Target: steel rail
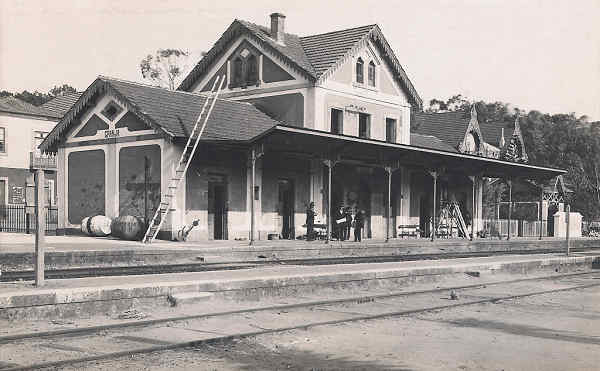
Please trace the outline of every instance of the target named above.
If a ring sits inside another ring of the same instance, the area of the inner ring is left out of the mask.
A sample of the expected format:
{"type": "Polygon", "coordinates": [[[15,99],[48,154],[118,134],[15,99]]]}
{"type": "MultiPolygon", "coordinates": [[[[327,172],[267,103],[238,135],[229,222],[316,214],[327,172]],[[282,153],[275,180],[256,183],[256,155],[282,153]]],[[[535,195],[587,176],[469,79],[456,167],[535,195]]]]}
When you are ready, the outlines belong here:
{"type": "Polygon", "coordinates": [[[546,276],[526,278],[512,280],[481,283],[469,285],[444,287],[424,290],[407,291],[385,294],[370,295],[336,299],[313,301],[291,304],[285,304],[221,312],[199,314],[147,320],[123,322],[114,324],[48,331],[0,336],[0,344],[4,344],[12,341],[61,336],[79,336],[101,331],[137,327],[146,327],[158,324],[208,318],[231,315],[275,310],[294,309],[314,306],[331,305],[356,302],[361,303],[374,301],[378,299],[383,299],[433,293],[454,290],[460,290],[482,288],[482,287],[533,281],[553,280],[567,278],[591,275],[600,273],[595,271],[563,274],[558,274],[546,276]]]}
{"type": "MultiPolygon", "coordinates": [[[[42,368],[57,367],[87,362],[112,359],[140,354],[179,349],[189,347],[195,347],[206,344],[220,343],[243,338],[309,328],[346,323],[395,317],[408,315],[475,305],[487,303],[494,303],[502,301],[539,295],[598,287],[600,283],[594,283],[563,288],[539,291],[513,295],[502,296],[446,305],[441,305],[407,310],[387,312],[371,315],[361,315],[350,318],[339,319],[308,323],[292,326],[226,335],[220,337],[207,339],[189,341],[164,345],[160,345],[123,351],[107,353],[71,359],[46,362],[25,366],[20,366],[9,368],[4,368],[3,371],[29,370],[42,368]]],[[[509,280],[502,283],[509,283],[509,280]]],[[[559,278],[555,276],[551,278],[559,278]]]]}

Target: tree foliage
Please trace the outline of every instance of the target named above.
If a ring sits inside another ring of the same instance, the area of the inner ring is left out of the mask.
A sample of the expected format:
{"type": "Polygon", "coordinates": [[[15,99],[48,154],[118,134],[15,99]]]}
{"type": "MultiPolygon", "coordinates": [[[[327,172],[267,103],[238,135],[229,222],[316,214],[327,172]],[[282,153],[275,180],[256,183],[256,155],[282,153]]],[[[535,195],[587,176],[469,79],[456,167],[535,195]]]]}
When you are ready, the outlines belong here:
{"type": "MultiPolygon", "coordinates": [[[[587,116],[578,117],[573,113],[549,114],[533,110],[529,111],[521,110],[507,103],[499,102],[469,101],[460,95],[456,95],[447,100],[432,99],[426,111],[431,112],[466,110],[474,103],[477,109],[479,122],[485,121],[501,125],[512,124],[518,115],[525,148],[531,164],[564,169],[568,171],[564,178],[566,184],[573,192],[566,201],[572,205],[572,210],[580,212],[586,220],[600,220],[600,121],[590,123],[587,116]]],[[[498,194],[490,195],[490,199],[496,199],[498,194]]]]}
{"type": "Polygon", "coordinates": [[[46,93],[40,92],[36,90],[32,92],[25,90],[19,93],[14,93],[4,90],[0,92],[0,97],[9,96],[13,96],[16,98],[34,105],[35,106],[39,106],[58,96],[65,95],[65,94],[77,92],[75,88],[67,84],[63,84],[58,86],[55,86],[46,93]]]}
{"type": "Polygon", "coordinates": [[[154,55],[149,54],[140,61],[140,71],[144,79],[155,85],[167,88],[171,90],[175,90],[186,69],[186,64],[189,54],[187,51],[178,49],[158,49],[154,55]]]}

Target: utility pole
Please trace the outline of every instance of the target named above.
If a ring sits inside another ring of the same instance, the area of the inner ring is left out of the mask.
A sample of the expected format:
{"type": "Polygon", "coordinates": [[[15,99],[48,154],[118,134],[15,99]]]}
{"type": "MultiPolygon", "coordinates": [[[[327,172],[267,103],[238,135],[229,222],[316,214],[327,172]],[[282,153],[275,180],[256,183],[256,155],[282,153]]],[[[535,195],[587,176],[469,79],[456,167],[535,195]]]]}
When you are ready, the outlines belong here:
{"type": "Polygon", "coordinates": [[[45,242],[45,191],[44,187],[45,183],[45,175],[43,169],[36,169],[34,174],[35,182],[36,224],[35,247],[35,285],[38,287],[44,286],[45,252],[44,246],[45,242]]]}
{"type": "Polygon", "coordinates": [[[148,156],[144,156],[144,216],[145,226],[147,229],[148,225],[148,206],[147,208],[148,200],[148,181],[149,165],[149,161],[148,156]]]}
{"type": "Polygon", "coordinates": [[[566,227],[566,255],[569,256],[570,254],[570,204],[567,204],[566,209],[565,217],[566,227]]]}

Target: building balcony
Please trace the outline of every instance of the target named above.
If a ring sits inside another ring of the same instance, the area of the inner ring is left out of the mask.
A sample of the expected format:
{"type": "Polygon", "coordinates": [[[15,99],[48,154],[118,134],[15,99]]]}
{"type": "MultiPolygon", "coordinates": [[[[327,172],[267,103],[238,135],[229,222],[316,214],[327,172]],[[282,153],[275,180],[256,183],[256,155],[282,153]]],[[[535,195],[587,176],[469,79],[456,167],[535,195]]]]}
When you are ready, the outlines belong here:
{"type": "Polygon", "coordinates": [[[30,169],[34,170],[38,169],[56,171],[57,169],[57,161],[55,156],[47,155],[41,155],[40,153],[30,152],[30,169]]]}

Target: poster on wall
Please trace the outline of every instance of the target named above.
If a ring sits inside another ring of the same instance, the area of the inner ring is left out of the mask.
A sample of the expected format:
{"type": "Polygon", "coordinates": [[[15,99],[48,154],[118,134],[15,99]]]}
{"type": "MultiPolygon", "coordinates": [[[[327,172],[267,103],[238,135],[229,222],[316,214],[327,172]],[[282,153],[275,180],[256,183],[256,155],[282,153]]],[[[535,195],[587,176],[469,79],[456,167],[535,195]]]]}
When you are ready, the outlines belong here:
{"type": "Polygon", "coordinates": [[[24,187],[20,186],[12,186],[11,189],[11,203],[14,204],[24,204],[25,202],[25,196],[24,187]]]}

